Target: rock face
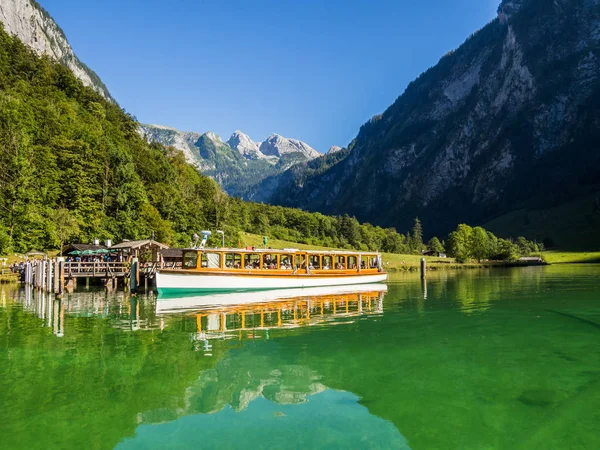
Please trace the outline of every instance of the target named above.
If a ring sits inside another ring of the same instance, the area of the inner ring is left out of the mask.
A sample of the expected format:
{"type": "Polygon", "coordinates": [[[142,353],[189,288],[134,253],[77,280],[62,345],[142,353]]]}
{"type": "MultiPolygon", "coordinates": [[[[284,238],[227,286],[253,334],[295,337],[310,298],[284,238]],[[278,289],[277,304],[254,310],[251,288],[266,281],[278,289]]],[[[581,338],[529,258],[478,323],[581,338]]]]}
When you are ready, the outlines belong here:
{"type": "Polygon", "coordinates": [[[47,55],[57,60],[67,67],[87,86],[91,87],[106,98],[113,100],[106,87],[97,75],[76,57],[64,33],[51,17],[35,0],[1,0],[0,5],[0,21],[7,32],[17,37],[25,44],[30,47],[39,55],[47,55]]]}
{"type": "Polygon", "coordinates": [[[428,234],[444,234],[461,222],[482,223],[519,209],[546,209],[600,191],[600,11],[600,0],[506,0],[500,5],[498,17],[409,85],[404,93],[384,112],[363,125],[343,158],[326,169],[280,176],[283,184],[271,190],[270,202],[334,214],[351,213],[361,220],[408,231],[416,215],[421,219],[428,234]]]}
{"type": "Polygon", "coordinates": [[[255,189],[264,179],[281,173],[295,164],[302,163],[321,155],[306,144],[300,141],[278,137],[272,147],[271,154],[266,155],[260,151],[259,145],[247,135],[238,130],[234,132],[228,141],[224,143],[219,136],[212,132],[202,134],[193,132],[182,132],[173,128],[157,125],[140,125],[139,134],[150,142],[156,142],[173,147],[183,152],[187,161],[195,166],[203,173],[214,178],[230,195],[248,198],[252,196],[255,189]]]}
{"type": "Polygon", "coordinates": [[[227,145],[231,148],[238,151],[244,158],[249,159],[260,159],[266,157],[260,150],[258,144],[251,140],[249,136],[238,130],[236,130],[227,142],[227,145]]]}
{"type": "Polygon", "coordinates": [[[294,153],[303,155],[307,159],[313,159],[322,155],[321,154],[305,143],[298,140],[286,138],[277,134],[273,134],[260,144],[260,150],[264,155],[280,157],[294,153]]]}
{"type": "Polygon", "coordinates": [[[342,150],[342,147],[336,146],[332,146],[327,152],[327,154],[330,154],[338,152],[342,150]]]}
{"type": "Polygon", "coordinates": [[[159,125],[141,125],[139,129],[139,134],[149,142],[158,142],[164,145],[173,147],[183,152],[186,160],[190,163],[198,166],[199,162],[196,155],[197,151],[194,146],[194,144],[201,135],[198,133],[183,133],[173,128],[159,125]]]}

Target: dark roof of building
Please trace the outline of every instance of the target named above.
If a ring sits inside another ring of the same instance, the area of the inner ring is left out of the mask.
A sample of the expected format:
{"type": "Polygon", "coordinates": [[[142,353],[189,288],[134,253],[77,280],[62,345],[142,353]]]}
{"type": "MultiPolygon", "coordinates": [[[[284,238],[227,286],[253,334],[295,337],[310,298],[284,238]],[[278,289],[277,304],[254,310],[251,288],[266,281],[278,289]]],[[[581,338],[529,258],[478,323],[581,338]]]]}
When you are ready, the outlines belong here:
{"type": "Polygon", "coordinates": [[[151,247],[155,246],[164,249],[169,248],[168,246],[159,242],[149,239],[144,240],[126,241],[117,244],[112,246],[113,249],[137,249],[146,246],[151,246],[151,247]]]}
{"type": "Polygon", "coordinates": [[[85,244],[74,243],[69,245],[63,250],[63,254],[76,250],[80,251],[89,250],[93,250],[104,249],[108,248],[103,245],[99,245],[85,244]]]}

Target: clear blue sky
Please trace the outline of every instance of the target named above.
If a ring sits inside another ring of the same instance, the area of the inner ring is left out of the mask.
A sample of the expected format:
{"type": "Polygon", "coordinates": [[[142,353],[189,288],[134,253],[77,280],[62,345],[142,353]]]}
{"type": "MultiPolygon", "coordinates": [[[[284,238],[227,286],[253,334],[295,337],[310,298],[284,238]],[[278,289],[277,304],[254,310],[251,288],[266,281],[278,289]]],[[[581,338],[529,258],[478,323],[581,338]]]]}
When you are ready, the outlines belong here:
{"type": "Polygon", "coordinates": [[[240,129],[258,142],[274,132],[302,140],[323,152],[333,145],[346,146],[356,135],[360,126],[372,116],[385,110],[404,90],[408,83],[496,16],[499,0],[249,0],[243,1],[209,0],[39,0],[63,29],[79,58],[98,73],[120,105],[144,123],[157,123],[188,131],[214,131],[226,140],[234,130],[240,129]]]}

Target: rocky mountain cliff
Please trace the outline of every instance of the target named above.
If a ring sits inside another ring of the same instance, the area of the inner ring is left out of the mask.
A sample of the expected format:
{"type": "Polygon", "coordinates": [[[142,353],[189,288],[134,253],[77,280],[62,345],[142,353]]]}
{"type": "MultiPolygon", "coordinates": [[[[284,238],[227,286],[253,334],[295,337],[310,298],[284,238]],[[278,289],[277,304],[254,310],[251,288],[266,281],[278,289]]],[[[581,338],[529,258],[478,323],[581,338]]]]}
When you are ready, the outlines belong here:
{"type": "Polygon", "coordinates": [[[273,134],[260,144],[260,150],[263,155],[281,157],[285,155],[296,154],[304,156],[308,160],[321,156],[321,154],[305,143],[294,139],[285,138],[277,134],[273,134]]]}
{"type": "Polygon", "coordinates": [[[145,139],[173,147],[183,152],[187,161],[194,165],[203,173],[215,179],[231,195],[245,198],[266,178],[280,174],[292,166],[313,159],[321,154],[305,143],[275,134],[262,143],[256,143],[247,135],[238,130],[234,132],[227,142],[223,142],[221,138],[212,132],[203,133],[182,132],[172,128],[159,125],[141,125],[139,132],[145,139]]]}
{"type": "Polygon", "coordinates": [[[259,150],[260,143],[257,143],[251,140],[249,136],[238,130],[236,130],[227,142],[227,145],[231,148],[238,151],[244,158],[249,159],[262,159],[267,157],[259,150]]]}
{"type": "Polygon", "coordinates": [[[46,55],[60,62],[67,67],[87,86],[91,87],[104,97],[114,101],[107,89],[96,73],[82,63],[74,53],[64,33],[49,14],[34,0],[1,0],[0,5],[0,21],[7,32],[17,37],[25,44],[30,47],[39,55],[46,55]]]}
{"type": "MultiPolygon", "coordinates": [[[[469,38],[461,47],[445,56],[433,67],[409,85],[405,91],[384,113],[373,118],[363,126],[344,157],[324,170],[285,174],[279,177],[268,201],[336,214],[350,213],[361,219],[408,230],[415,216],[420,216],[428,233],[444,234],[460,222],[483,223],[513,211],[550,208],[600,191],[600,0],[504,0],[499,8],[497,18],[469,38]]],[[[588,220],[600,225],[599,215],[590,208],[588,220]]]]}

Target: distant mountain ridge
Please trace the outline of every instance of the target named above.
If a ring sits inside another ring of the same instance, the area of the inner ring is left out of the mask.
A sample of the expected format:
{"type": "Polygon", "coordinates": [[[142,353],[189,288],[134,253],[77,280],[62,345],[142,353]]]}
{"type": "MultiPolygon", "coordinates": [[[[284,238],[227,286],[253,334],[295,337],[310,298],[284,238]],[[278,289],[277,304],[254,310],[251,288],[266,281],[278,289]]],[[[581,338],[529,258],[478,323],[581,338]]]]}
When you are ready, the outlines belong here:
{"type": "Polygon", "coordinates": [[[1,0],[0,5],[0,21],[8,33],[15,36],[41,56],[47,55],[69,68],[84,85],[91,87],[107,99],[114,101],[108,90],[97,74],[84,64],[74,53],[63,31],[48,13],[35,0],[1,0]]]}
{"type": "Polygon", "coordinates": [[[226,142],[213,132],[200,133],[184,132],[166,126],[141,124],[139,132],[146,140],[173,147],[183,152],[188,162],[194,165],[203,173],[213,178],[222,185],[225,191],[232,195],[244,198],[265,178],[279,174],[296,164],[312,160],[322,155],[307,144],[298,140],[286,138],[275,133],[262,142],[256,142],[243,132],[236,130],[226,142]]]}
{"type": "MultiPolygon", "coordinates": [[[[404,230],[409,229],[415,217],[419,217],[428,233],[443,235],[461,222],[482,224],[512,211],[543,210],[600,192],[600,15],[600,0],[504,0],[499,7],[497,18],[473,35],[460,47],[442,58],[437,65],[418,77],[386,111],[363,125],[345,155],[333,164],[324,164],[321,171],[310,168],[321,159],[294,168],[270,181],[270,196],[262,201],[332,214],[352,214],[359,219],[404,230]]],[[[591,202],[580,222],[587,223],[587,230],[600,229],[600,214],[591,202]]],[[[532,232],[525,216],[521,229],[524,234],[532,232]]],[[[530,234],[531,238],[546,238],[530,234]]]]}

